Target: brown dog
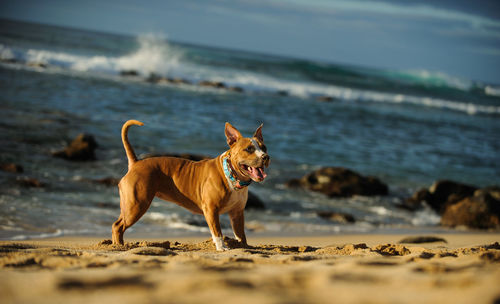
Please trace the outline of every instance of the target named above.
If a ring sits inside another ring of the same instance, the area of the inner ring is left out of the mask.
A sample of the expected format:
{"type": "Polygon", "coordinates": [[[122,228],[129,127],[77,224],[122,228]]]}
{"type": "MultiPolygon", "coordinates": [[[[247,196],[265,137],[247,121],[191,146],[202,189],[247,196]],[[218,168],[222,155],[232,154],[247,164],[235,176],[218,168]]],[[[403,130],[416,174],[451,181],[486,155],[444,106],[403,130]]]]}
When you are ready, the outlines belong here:
{"type": "Polygon", "coordinates": [[[167,157],[156,157],[138,160],[127,138],[128,128],[132,125],[144,125],[140,122],[135,120],[129,120],[122,127],[122,139],[128,160],[128,171],[119,184],[121,214],[112,227],[113,244],[123,244],[123,235],[126,229],[138,221],[147,210],[155,196],[168,201],[173,202],[195,213],[204,215],[212,235],[217,251],[228,250],[224,243],[219,221],[219,215],[228,212],[235,237],[244,245],[247,246],[244,228],[244,210],[248,195],[248,186],[252,181],[261,182],[267,177],[264,168],[269,166],[270,159],[263,141],[262,130],[262,125],[256,130],[252,138],[244,138],[237,129],[227,122],[225,126],[225,133],[230,149],[216,158],[197,162],[179,158],[167,157]]]}

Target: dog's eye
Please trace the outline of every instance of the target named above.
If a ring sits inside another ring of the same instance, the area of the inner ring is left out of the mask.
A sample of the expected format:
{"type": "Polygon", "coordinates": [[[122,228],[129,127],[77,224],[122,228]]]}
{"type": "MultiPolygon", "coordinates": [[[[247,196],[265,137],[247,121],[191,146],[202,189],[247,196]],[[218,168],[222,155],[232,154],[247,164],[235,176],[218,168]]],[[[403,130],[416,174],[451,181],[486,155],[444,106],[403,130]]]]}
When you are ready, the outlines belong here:
{"type": "Polygon", "coordinates": [[[252,144],[251,146],[249,146],[244,150],[249,153],[253,153],[255,152],[255,148],[252,144]]]}
{"type": "Polygon", "coordinates": [[[263,145],[260,147],[263,152],[266,153],[267,153],[267,147],[264,145],[263,145]]]}

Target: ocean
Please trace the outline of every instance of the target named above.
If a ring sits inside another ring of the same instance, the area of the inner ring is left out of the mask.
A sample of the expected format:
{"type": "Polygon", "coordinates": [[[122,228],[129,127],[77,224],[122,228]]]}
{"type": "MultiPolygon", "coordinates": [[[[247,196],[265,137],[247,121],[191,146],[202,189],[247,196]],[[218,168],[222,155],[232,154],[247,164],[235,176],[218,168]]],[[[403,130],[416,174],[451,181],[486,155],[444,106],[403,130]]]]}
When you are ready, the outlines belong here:
{"type": "MultiPolygon", "coordinates": [[[[143,121],[145,126],[130,128],[129,138],[139,158],[149,154],[174,153],[192,153],[215,157],[227,149],[223,124],[228,121],[249,137],[262,122],[265,142],[272,160],[265,183],[252,185],[250,190],[264,201],[267,209],[246,211],[246,230],[255,233],[290,234],[370,233],[376,231],[389,231],[397,233],[444,231],[439,225],[439,215],[428,208],[410,212],[398,206],[415,191],[440,179],[448,179],[483,187],[500,183],[500,83],[484,83],[428,70],[385,70],[191,45],[169,41],[164,35],[145,33],[134,37],[28,23],[0,20],[0,163],[13,162],[24,167],[23,173],[0,172],[0,239],[20,239],[70,235],[110,235],[111,225],[119,215],[119,197],[117,188],[96,183],[92,180],[108,177],[121,178],[127,171],[127,161],[120,137],[121,126],[128,118],[143,121]],[[287,181],[326,166],[346,167],[365,175],[375,176],[389,185],[389,195],[373,197],[329,198],[321,194],[285,187],[287,181]],[[82,132],[92,134],[97,142],[96,161],[72,162],[51,156],[82,132]],[[337,223],[318,217],[318,211],[344,212],[353,215],[356,223],[337,223]],[[145,80],[152,75],[183,79],[185,83],[152,83],[145,80]],[[233,90],[199,86],[199,81],[219,81],[233,90]],[[27,178],[36,178],[44,187],[24,187],[19,181],[27,178]]],[[[195,234],[210,235],[204,219],[170,203],[155,199],[149,211],[130,231],[160,237],[195,234]]],[[[225,214],[221,218],[224,234],[232,235],[228,219],[225,214]]]]}

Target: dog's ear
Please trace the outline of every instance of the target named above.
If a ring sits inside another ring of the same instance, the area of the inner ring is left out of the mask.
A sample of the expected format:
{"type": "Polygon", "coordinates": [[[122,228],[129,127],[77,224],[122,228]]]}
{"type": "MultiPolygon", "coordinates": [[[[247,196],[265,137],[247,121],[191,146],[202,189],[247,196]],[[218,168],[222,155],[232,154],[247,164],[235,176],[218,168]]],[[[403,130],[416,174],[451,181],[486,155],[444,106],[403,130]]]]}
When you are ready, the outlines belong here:
{"type": "Polygon", "coordinates": [[[263,124],[261,124],[257,129],[254,134],[253,137],[257,138],[259,141],[264,142],[262,134],[262,130],[263,124]]]}
{"type": "Polygon", "coordinates": [[[231,123],[226,122],[225,127],[225,133],[228,145],[230,146],[234,144],[240,137],[241,139],[241,133],[234,127],[230,124],[231,123]]]}

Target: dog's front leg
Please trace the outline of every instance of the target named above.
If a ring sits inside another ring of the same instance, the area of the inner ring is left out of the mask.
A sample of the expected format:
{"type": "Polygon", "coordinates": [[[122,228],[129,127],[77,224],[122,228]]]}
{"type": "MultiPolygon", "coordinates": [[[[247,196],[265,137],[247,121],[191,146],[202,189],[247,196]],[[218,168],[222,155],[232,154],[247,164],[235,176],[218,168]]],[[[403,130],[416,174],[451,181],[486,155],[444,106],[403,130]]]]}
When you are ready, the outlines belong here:
{"type": "Polygon", "coordinates": [[[243,246],[248,247],[244,229],[244,210],[230,210],[229,215],[233,231],[236,238],[243,246]]]}
{"type": "Polygon", "coordinates": [[[203,210],[205,218],[211,232],[213,241],[216,247],[217,252],[218,251],[225,251],[230,249],[224,244],[222,232],[220,227],[219,216],[218,210],[214,208],[213,209],[207,208],[203,210]]]}

